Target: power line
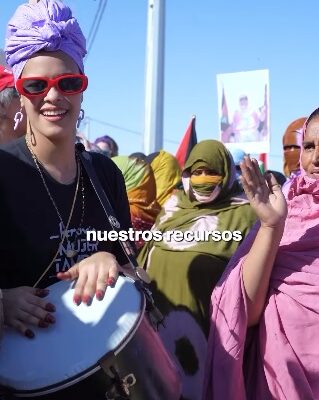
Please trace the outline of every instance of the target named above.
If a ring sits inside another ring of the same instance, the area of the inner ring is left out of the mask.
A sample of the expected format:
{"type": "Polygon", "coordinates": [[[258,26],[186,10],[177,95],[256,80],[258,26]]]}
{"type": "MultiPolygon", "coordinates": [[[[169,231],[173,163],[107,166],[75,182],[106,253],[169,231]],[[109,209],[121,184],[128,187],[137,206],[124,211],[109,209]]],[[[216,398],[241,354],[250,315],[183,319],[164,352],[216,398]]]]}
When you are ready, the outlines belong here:
{"type": "MultiPolygon", "coordinates": [[[[109,123],[105,121],[89,117],[85,117],[83,124],[89,123],[90,121],[106,126],[116,129],[126,132],[134,134],[138,136],[142,136],[142,132],[137,131],[121,126],[109,123]]],[[[165,139],[164,137],[164,141],[168,143],[177,144],[179,144],[179,142],[169,139],[165,139]]]]}
{"type": "Polygon", "coordinates": [[[91,25],[87,39],[88,44],[89,43],[91,39],[91,34],[92,36],[94,26],[100,12],[102,4],[103,4],[103,0],[100,0],[99,3],[97,10],[95,14],[94,19],[91,25]]]}
{"type": "Polygon", "coordinates": [[[87,121],[91,121],[107,126],[127,132],[140,136],[142,135],[142,133],[138,131],[135,131],[125,127],[109,123],[108,122],[93,118],[89,117],[86,117],[84,121],[85,124],[85,120],[87,121]]]}
{"type": "Polygon", "coordinates": [[[97,21],[94,27],[92,30],[91,40],[89,44],[88,45],[87,53],[85,59],[86,60],[94,43],[97,33],[99,29],[100,24],[102,20],[103,15],[105,11],[108,0],[101,0],[102,4],[100,8],[99,6],[100,11],[99,15],[95,17],[94,22],[94,24],[97,18],[97,21]]]}

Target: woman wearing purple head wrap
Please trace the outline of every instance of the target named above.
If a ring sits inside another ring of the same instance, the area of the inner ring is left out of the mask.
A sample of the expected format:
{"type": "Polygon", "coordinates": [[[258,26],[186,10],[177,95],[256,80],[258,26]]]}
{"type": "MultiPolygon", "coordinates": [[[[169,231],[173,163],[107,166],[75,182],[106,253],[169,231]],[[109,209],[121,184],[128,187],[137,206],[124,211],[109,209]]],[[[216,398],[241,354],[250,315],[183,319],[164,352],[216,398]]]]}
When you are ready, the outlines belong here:
{"type": "Polygon", "coordinates": [[[94,400],[127,398],[148,400],[162,398],[175,400],[179,398],[179,378],[163,346],[144,316],[144,300],[134,291],[133,283],[121,280],[113,291],[106,287],[115,285],[120,268],[132,271],[119,241],[106,238],[105,230],[112,229],[110,223],[121,226],[121,232],[131,232],[130,212],[123,175],[111,159],[97,152],[81,156],[79,147],[75,145],[77,122],[81,113],[82,94],[87,86],[87,78],[84,74],[85,39],[69,8],[57,0],[41,0],[35,4],[26,4],[19,7],[9,23],[6,40],[6,60],[14,72],[15,83],[28,119],[26,136],[0,147],[0,252],[1,258],[0,277],[5,325],[9,327],[0,352],[0,399],[2,385],[12,388],[16,397],[33,398],[38,396],[46,400],[90,399],[94,400]],[[149,348],[148,357],[147,376],[140,379],[131,372],[131,366],[142,353],[143,343],[149,348]],[[98,180],[107,196],[117,218],[109,219],[97,196],[98,180]],[[76,309],[69,303],[70,295],[76,305],[84,303],[89,307],[93,299],[102,300],[107,288],[108,296],[102,304],[94,300],[93,307],[76,309]],[[143,334],[131,344],[132,352],[122,356],[122,350],[140,328],[143,334]],[[34,341],[21,348],[24,338],[17,338],[17,332],[34,341]],[[74,284],[58,284],[52,287],[59,280],[77,280],[74,284]],[[88,177],[84,165],[96,171],[95,180],[92,171],[88,177]],[[97,241],[90,241],[91,231],[97,231],[97,241]],[[117,297],[112,305],[112,296],[117,297]],[[90,178],[96,182],[94,188],[90,178]],[[102,356],[107,353],[107,360],[102,356]]]}
{"type": "MultiPolygon", "coordinates": [[[[77,22],[72,16],[71,10],[60,1],[42,0],[36,4],[26,4],[19,7],[9,23],[6,40],[6,59],[14,73],[16,86],[20,95],[21,107],[25,108],[28,119],[26,136],[0,148],[0,186],[1,190],[0,209],[2,228],[0,235],[1,266],[0,271],[5,323],[29,338],[36,336],[31,328],[35,325],[46,328],[55,323],[55,307],[43,298],[48,292],[45,288],[60,279],[77,279],[73,300],[78,306],[82,301],[89,306],[94,296],[99,300],[103,299],[107,285],[114,286],[118,275],[119,265],[124,265],[127,261],[118,243],[102,242],[93,245],[86,240],[86,231],[91,230],[104,231],[106,219],[88,177],[83,169],[75,146],[77,121],[80,113],[83,92],[88,84],[84,73],[83,58],[86,53],[85,39],[77,22]],[[39,279],[48,266],[46,274],[39,279]]],[[[123,177],[112,161],[97,153],[92,155],[93,165],[120,221],[123,230],[131,227],[129,210],[123,177]]]]}
{"type": "Polygon", "coordinates": [[[104,154],[112,158],[113,157],[118,156],[118,146],[114,139],[113,139],[109,136],[105,135],[96,139],[94,143],[104,154]]]}

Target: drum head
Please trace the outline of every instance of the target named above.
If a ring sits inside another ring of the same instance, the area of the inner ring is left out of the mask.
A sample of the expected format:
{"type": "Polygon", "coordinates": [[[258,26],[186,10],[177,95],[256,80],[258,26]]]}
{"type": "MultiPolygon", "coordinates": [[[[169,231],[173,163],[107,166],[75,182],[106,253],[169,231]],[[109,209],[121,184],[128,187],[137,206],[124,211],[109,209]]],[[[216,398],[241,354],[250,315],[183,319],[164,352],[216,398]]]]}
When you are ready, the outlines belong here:
{"type": "Polygon", "coordinates": [[[77,306],[73,303],[73,283],[62,281],[49,287],[51,293],[45,298],[56,306],[55,318],[57,322],[46,329],[32,328],[36,336],[31,340],[22,336],[17,332],[9,328],[5,328],[0,351],[0,384],[13,388],[15,392],[33,392],[46,390],[55,391],[72,384],[95,372],[99,368],[98,361],[110,352],[115,352],[126,343],[129,335],[136,330],[144,314],[144,297],[136,288],[133,281],[128,278],[120,276],[114,288],[108,287],[102,301],[93,300],[91,307],[84,304],[77,306]]]}

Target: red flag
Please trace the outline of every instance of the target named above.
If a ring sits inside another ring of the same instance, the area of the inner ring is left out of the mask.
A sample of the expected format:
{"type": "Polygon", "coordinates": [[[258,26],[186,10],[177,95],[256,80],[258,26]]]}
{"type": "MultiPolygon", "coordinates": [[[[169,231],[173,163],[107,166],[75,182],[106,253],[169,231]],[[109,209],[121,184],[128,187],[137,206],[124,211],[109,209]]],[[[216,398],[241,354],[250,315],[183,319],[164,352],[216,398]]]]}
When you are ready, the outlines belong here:
{"type": "Polygon", "coordinates": [[[268,170],[267,169],[267,153],[263,153],[259,154],[259,161],[261,161],[262,162],[264,167],[264,171],[268,170]]]}
{"type": "Polygon", "coordinates": [[[226,101],[225,92],[223,87],[222,95],[221,114],[221,122],[220,120],[221,126],[221,132],[225,131],[229,126],[228,109],[226,101]]]}
{"type": "Polygon", "coordinates": [[[179,146],[175,156],[181,168],[183,168],[186,161],[192,149],[197,143],[197,138],[196,134],[195,125],[196,118],[194,115],[189,125],[179,146]]]}

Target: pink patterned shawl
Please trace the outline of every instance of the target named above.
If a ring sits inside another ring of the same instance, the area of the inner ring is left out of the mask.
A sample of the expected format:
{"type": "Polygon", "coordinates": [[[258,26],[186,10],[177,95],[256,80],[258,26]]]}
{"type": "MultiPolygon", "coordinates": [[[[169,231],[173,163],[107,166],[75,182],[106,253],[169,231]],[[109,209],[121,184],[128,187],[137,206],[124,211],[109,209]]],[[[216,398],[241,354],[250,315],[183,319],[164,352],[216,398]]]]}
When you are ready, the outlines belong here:
{"type": "Polygon", "coordinates": [[[258,326],[247,330],[247,312],[242,275],[243,260],[250,249],[259,227],[256,225],[231,259],[222,278],[212,294],[211,303],[212,307],[211,324],[203,399],[208,400],[301,400],[319,399],[319,228],[319,181],[307,177],[303,174],[293,180],[287,197],[288,213],[284,232],[273,267],[265,309],[258,326]]]}

